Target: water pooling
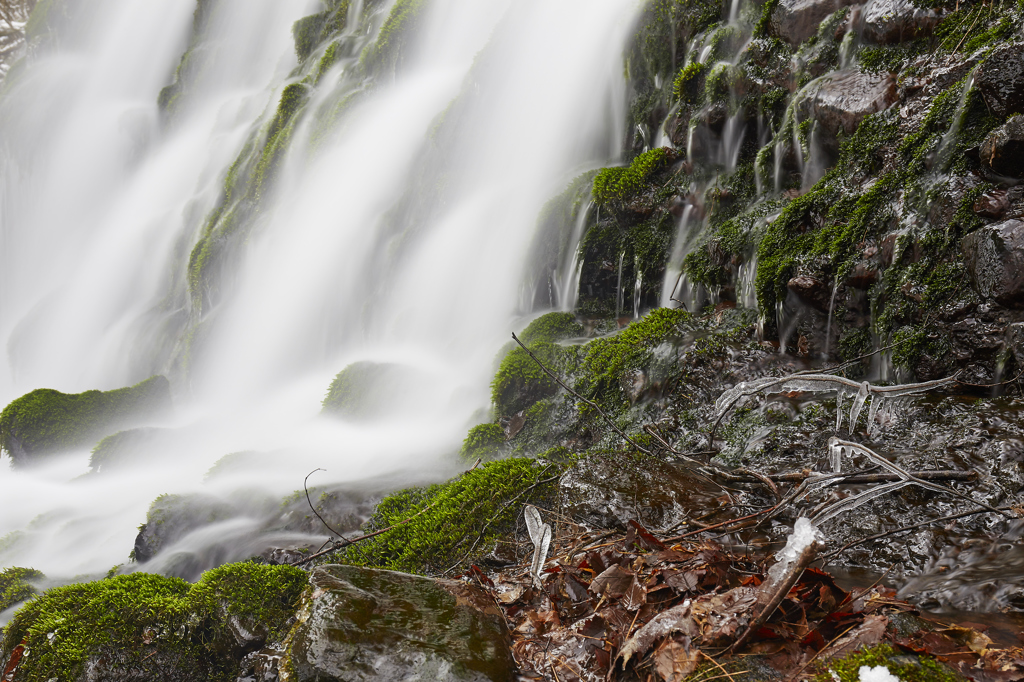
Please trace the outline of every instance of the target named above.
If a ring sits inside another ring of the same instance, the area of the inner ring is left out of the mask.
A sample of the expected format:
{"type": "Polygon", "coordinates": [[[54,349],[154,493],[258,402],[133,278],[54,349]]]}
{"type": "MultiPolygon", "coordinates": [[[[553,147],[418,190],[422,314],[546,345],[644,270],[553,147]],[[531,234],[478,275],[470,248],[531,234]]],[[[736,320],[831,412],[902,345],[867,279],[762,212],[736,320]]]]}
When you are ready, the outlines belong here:
{"type": "MultiPolygon", "coordinates": [[[[133,3],[97,0],[61,47],[41,54],[4,98],[3,255],[0,325],[8,350],[0,397],[6,402],[41,385],[68,392],[119,387],[162,372],[173,379],[176,406],[144,467],[86,476],[88,452],[51,457],[41,467],[4,474],[1,562],[32,566],[53,577],[103,573],[126,559],[151,500],[164,493],[208,492],[242,510],[207,539],[191,537],[195,556],[218,544],[215,562],[248,557],[266,504],[301,486],[303,476],[317,466],[328,470],[315,483],[354,481],[392,473],[443,475],[440,456],[457,449],[474,414],[486,407],[494,354],[518,320],[518,296],[539,209],[581,168],[603,165],[615,154],[622,93],[620,55],[634,9],[615,2],[433,3],[397,67],[368,76],[357,68],[360,43],[371,44],[391,8],[382,4],[348,14],[360,23],[346,29],[353,57],[337,59],[318,79],[276,165],[274,187],[247,216],[243,233],[222,230],[225,213],[253,208],[222,204],[225,176],[252,156],[246,141],[263,139],[287,86],[316,70],[326,45],[300,66],[290,32],[293,22],[319,8],[314,2],[218,2],[200,48],[217,53],[171,122],[162,122],[156,101],[189,41],[193,8],[179,2],[133,3]],[[405,409],[360,424],[316,418],[332,376],[356,360],[398,364],[417,376],[405,409]],[[224,239],[215,286],[196,288],[189,258],[211,224],[224,239]],[[227,476],[203,477],[222,456],[244,450],[265,454],[227,476]],[[434,138],[447,112],[457,112],[456,143],[437,155],[434,138]],[[333,129],[316,124],[323,108],[355,92],[333,129]],[[445,177],[443,203],[418,201],[431,172],[445,177]]],[[[309,540],[310,534],[292,532],[276,542],[309,540]]]]}

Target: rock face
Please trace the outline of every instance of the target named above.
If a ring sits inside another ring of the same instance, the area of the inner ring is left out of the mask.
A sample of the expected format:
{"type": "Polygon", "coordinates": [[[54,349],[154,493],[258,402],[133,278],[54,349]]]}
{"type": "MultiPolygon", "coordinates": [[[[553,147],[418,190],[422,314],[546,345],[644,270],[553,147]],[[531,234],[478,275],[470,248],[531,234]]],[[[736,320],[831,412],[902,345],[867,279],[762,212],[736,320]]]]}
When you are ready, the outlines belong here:
{"type": "Polygon", "coordinates": [[[781,0],[771,16],[771,26],[776,35],[794,46],[799,44],[816,33],[822,21],[832,13],[844,7],[857,4],[854,0],[781,0]]]}
{"type": "Polygon", "coordinates": [[[996,174],[1016,178],[1024,177],[1024,115],[1015,115],[1003,125],[991,132],[984,141],[981,147],[980,154],[982,162],[996,174]]]}
{"type": "Polygon", "coordinates": [[[1000,47],[983,63],[975,76],[975,83],[992,113],[1000,118],[1015,114],[1024,114],[1024,61],[1021,56],[1024,44],[1017,43],[1000,47]]]}
{"type": "Polygon", "coordinates": [[[963,248],[973,285],[982,297],[994,300],[1002,305],[1013,308],[1024,308],[1024,221],[1013,219],[997,224],[984,227],[963,238],[963,248]]]}
{"type": "Polygon", "coordinates": [[[170,384],[164,376],[154,376],[134,386],[104,392],[88,391],[78,394],[67,394],[51,389],[37,389],[11,402],[0,415],[0,446],[10,455],[17,466],[28,464],[35,456],[92,445],[101,437],[127,427],[139,424],[170,411],[171,407],[170,384]]]}
{"type": "Polygon", "coordinates": [[[293,633],[286,664],[300,682],[416,681],[511,681],[513,666],[505,623],[493,600],[477,588],[459,582],[430,579],[412,575],[353,566],[329,565],[316,568],[309,577],[312,590],[300,614],[300,623],[293,633]]]}
{"type": "Polygon", "coordinates": [[[830,134],[835,135],[841,130],[847,134],[852,134],[863,119],[869,115],[886,109],[897,101],[898,96],[895,78],[889,75],[877,75],[864,73],[857,69],[847,69],[821,79],[799,106],[802,119],[813,118],[830,134]]]}
{"type": "Polygon", "coordinates": [[[908,0],[872,0],[865,6],[861,21],[861,31],[866,40],[877,43],[894,43],[912,39],[931,33],[941,17],[934,11],[917,8],[908,0]]]}

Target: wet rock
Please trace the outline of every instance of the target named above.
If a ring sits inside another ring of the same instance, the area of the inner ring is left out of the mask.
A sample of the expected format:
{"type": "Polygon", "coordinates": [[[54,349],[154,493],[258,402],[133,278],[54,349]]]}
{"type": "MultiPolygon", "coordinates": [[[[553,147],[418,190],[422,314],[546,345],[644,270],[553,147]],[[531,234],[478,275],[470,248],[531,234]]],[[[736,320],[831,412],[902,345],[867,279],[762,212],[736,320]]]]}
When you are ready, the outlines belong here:
{"type": "Polygon", "coordinates": [[[94,390],[76,394],[67,394],[51,389],[37,389],[11,402],[0,415],[0,447],[10,455],[16,466],[24,465],[41,455],[90,446],[103,436],[166,414],[171,410],[170,384],[164,376],[154,376],[134,386],[103,392],[94,390]]]}
{"type": "Polygon", "coordinates": [[[834,136],[841,131],[851,135],[863,119],[869,115],[886,109],[898,100],[898,96],[895,78],[890,75],[879,75],[863,73],[856,69],[848,69],[822,78],[806,99],[799,104],[801,119],[814,118],[826,131],[834,136]]]}
{"type": "Polygon", "coordinates": [[[831,299],[831,290],[827,284],[816,278],[805,275],[800,275],[789,280],[787,286],[801,301],[827,313],[831,299]]]}
{"type": "Polygon", "coordinates": [[[299,682],[423,680],[452,681],[511,681],[514,665],[508,645],[509,635],[503,619],[492,599],[478,588],[458,581],[436,580],[413,575],[354,566],[328,565],[316,568],[308,578],[313,591],[307,596],[289,647],[287,664],[299,682]]]}
{"type": "Polygon", "coordinates": [[[564,474],[559,481],[564,507],[568,515],[590,526],[608,528],[625,527],[629,520],[636,520],[650,529],[668,528],[690,518],[702,515],[721,504],[717,498],[722,492],[713,485],[689,472],[683,466],[651,458],[636,461],[607,457],[591,457],[575,465],[564,474]]]}
{"type": "Polygon", "coordinates": [[[1006,347],[1012,352],[1016,364],[1018,368],[1024,369],[1024,322],[1017,322],[1007,326],[1005,335],[1006,347]]]}
{"type": "Polygon", "coordinates": [[[996,174],[1016,178],[1024,177],[1024,115],[1015,115],[1003,125],[989,133],[982,145],[980,151],[981,161],[996,174]]]}
{"type": "Polygon", "coordinates": [[[975,85],[981,93],[990,111],[1000,119],[1013,114],[1024,114],[1024,62],[1021,58],[1024,44],[1016,43],[999,47],[984,62],[975,76],[975,85]]]}
{"type": "Polygon", "coordinates": [[[875,43],[895,43],[913,39],[920,36],[930,34],[938,22],[940,18],[934,10],[917,8],[910,0],[871,0],[866,6],[861,16],[861,30],[865,39],[875,43]]]}
{"type": "Polygon", "coordinates": [[[238,514],[238,510],[231,505],[227,504],[212,496],[197,494],[189,495],[163,495],[154,500],[147,514],[146,523],[141,526],[134,545],[134,559],[140,563],[145,563],[154,557],[162,550],[196,529],[217,522],[232,518],[238,514]]]}
{"type": "Polygon", "coordinates": [[[865,290],[870,288],[878,279],[878,267],[874,263],[866,261],[861,261],[856,264],[846,280],[847,285],[855,288],[865,290]]]}
{"type": "Polygon", "coordinates": [[[1005,215],[1010,205],[1010,201],[1006,190],[993,190],[982,195],[975,202],[973,209],[976,214],[982,217],[992,219],[999,219],[1005,215]]]}
{"type": "Polygon", "coordinates": [[[1014,308],[1024,308],[1024,221],[1014,219],[981,228],[963,239],[963,250],[967,259],[967,265],[974,288],[983,298],[991,299],[1004,306],[1014,308]]]}
{"type": "Polygon", "coordinates": [[[808,38],[816,34],[822,21],[831,14],[841,8],[857,4],[855,0],[780,0],[771,17],[771,27],[775,34],[792,45],[798,45],[808,38]]]}

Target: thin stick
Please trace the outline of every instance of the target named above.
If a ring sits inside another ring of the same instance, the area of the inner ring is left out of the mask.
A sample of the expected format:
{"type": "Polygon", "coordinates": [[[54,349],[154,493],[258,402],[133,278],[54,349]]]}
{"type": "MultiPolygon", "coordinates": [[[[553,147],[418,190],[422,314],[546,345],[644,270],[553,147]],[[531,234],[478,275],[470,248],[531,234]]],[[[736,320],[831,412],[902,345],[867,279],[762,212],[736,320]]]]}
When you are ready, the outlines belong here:
{"type": "Polygon", "coordinates": [[[859,625],[861,623],[855,623],[835,637],[816,653],[794,673],[791,675],[791,679],[797,679],[800,674],[824,651],[825,651],[837,641],[859,625]]]}
{"type": "Polygon", "coordinates": [[[636,449],[644,454],[651,455],[650,451],[640,446],[636,443],[619,428],[604,412],[597,404],[581,395],[566,384],[543,364],[519,339],[513,332],[512,337],[516,342],[538,365],[538,366],[563,388],[577,398],[585,403],[596,411],[608,424],[611,428],[636,449]]]}
{"type": "Polygon", "coordinates": [[[1016,382],[1019,379],[1024,375],[1024,368],[1012,379],[992,384],[974,384],[957,380],[957,383],[967,386],[981,388],[990,388],[1005,385],[1016,382]]]}
{"type": "MultiPolygon", "coordinates": [[[[863,538],[858,540],[852,541],[840,548],[822,557],[823,562],[826,563],[839,554],[848,549],[863,543],[876,540],[903,532],[916,529],[936,523],[987,513],[992,513],[990,509],[981,508],[972,511],[955,514],[929,520],[863,538]]],[[[998,512],[1013,511],[1013,507],[1004,507],[996,509],[998,512]]]]}
{"type": "Polygon", "coordinates": [[[703,651],[699,649],[699,653],[705,657],[708,660],[724,674],[731,682],[735,682],[735,678],[720,664],[712,657],[703,651]]]}
{"type": "MultiPolygon", "coordinates": [[[[913,476],[922,480],[931,481],[972,481],[978,478],[977,471],[932,470],[908,472],[913,476]]],[[[852,474],[843,478],[838,478],[829,484],[831,486],[891,482],[904,479],[898,475],[891,473],[863,473],[859,474],[852,474]]],[[[771,474],[766,477],[774,482],[800,482],[815,478],[815,472],[794,472],[785,474],[771,474]]]]}
{"type": "Polygon", "coordinates": [[[307,484],[308,478],[314,473],[318,471],[326,471],[325,469],[317,468],[310,472],[304,479],[304,489],[307,502],[310,508],[317,517],[323,524],[324,526],[334,534],[340,537],[343,535],[331,527],[323,518],[312,504],[309,494],[307,484]]]}

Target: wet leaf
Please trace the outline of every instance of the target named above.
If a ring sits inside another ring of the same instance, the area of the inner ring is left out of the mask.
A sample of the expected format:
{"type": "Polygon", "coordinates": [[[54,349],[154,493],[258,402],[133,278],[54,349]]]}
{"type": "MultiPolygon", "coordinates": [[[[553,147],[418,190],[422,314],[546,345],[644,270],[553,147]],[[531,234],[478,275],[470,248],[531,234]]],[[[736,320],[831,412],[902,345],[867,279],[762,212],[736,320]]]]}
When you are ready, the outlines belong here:
{"type": "Polygon", "coordinates": [[[665,583],[670,586],[682,592],[692,592],[696,590],[702,578],[707,571],[699,570],[697,571],[679,571],[665,575],[665,583]]]}
{"type": "Polygon", "coordinates": [[[699,634],[698,629],[691,616],[691,603],[687,601],[661,613],[642,627],[631,637],[625,642],[620,651],[619,658],[623,666],[634,656],[642,656],[659,640],[671,634],[680,633],[692,638],[699,634]]]}
{"type": "Polygon", "coordinates": [[[630,533],[633,533],[637,542],[647,549],[652,550],[664,550],[666,546],[643,526],[635,520],[629,520],[630,533]]]}
{"type": "Polygon", "coordinates": [[[624,569],[617,565],[612,565],[596,577],[590,585],[590,590],[597,595],[602,595],[615,598],[623,596],[629,588],[634,578],[634,574],[624,569]]]}
{"type": "Polygon", "coordinates": [[[636,611],[647,602],[647,590],[642,586],[634,575],[631,583],[623,598],[623,603],[627,611],[636,611]]]}
{"type": "Polygon", "coordinates": [[[656,652],[654,656],[655,669],[661,679],[667,682],[680,682],[684,680],[696,670],[699,660],[699,650],[690,646],[689,638],[683,637],[681,641],[671,640],[666,641],[656,652]]]}
{"type": "Polygon", "coordinates": [[[945,634],[961,645],[966,646],[975,653],[983,656],[993,642],[988,636],[972,628],[952,626],[942,631],[945,634]]]}

